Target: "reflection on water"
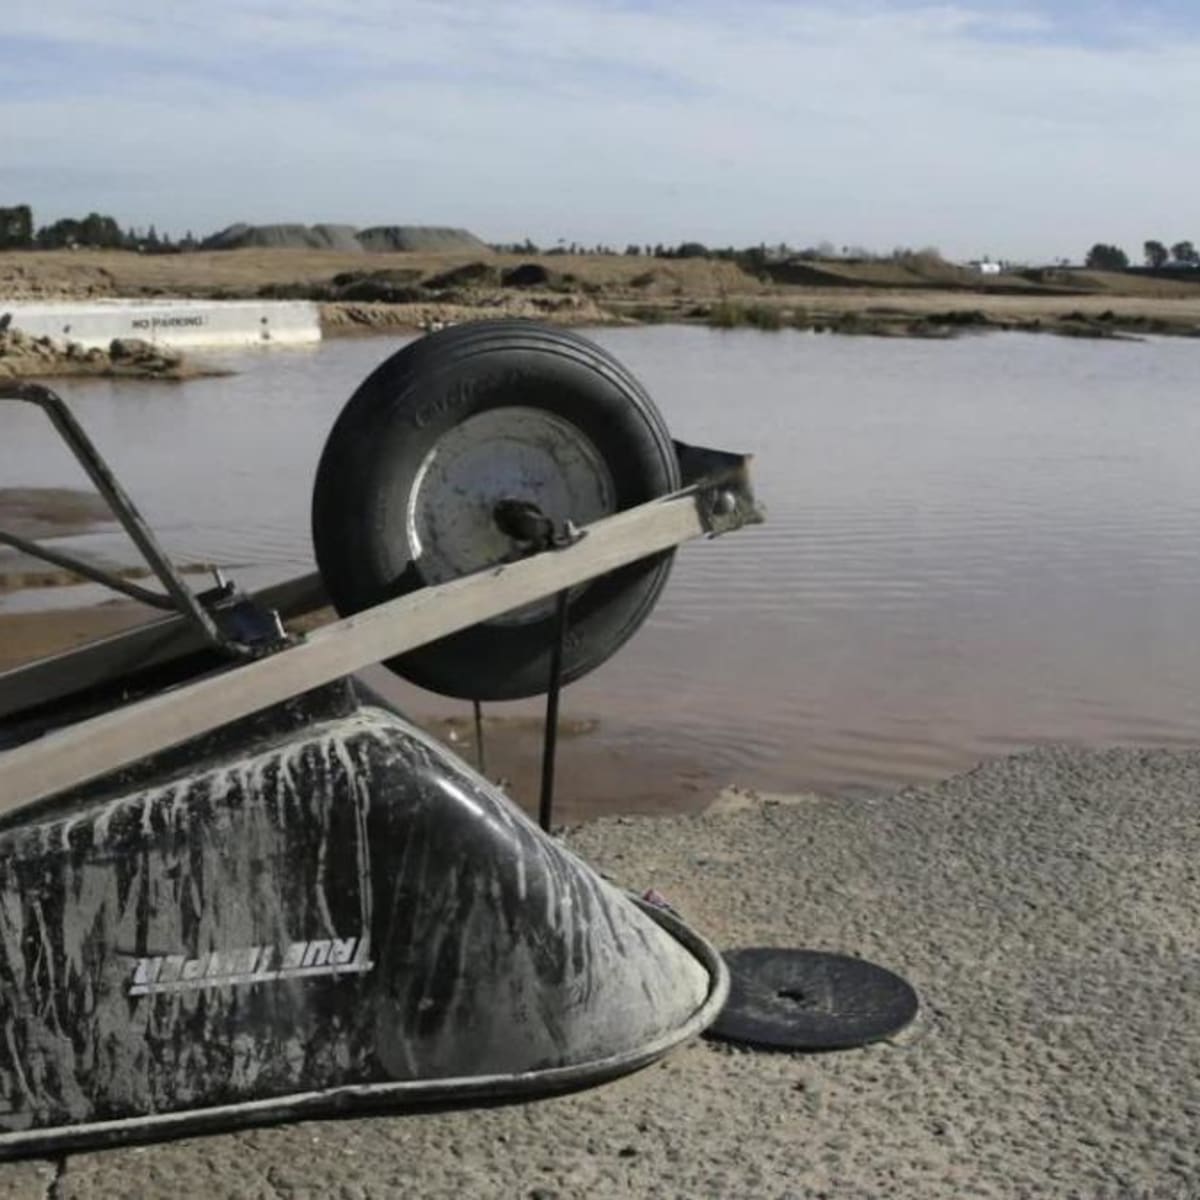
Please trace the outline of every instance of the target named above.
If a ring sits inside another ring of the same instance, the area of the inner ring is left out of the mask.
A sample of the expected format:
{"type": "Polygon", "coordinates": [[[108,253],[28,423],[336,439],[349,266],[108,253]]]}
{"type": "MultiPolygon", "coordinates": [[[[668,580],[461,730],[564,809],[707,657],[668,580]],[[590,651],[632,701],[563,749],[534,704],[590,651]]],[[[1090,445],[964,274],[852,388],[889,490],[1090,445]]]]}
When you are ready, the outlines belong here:
{"type": "MultiPolygon", "coordinates": [[[[756,485],[769,513],[768,525],[681,552],[668,593],[632,647],[567,693],[571,711],[599,715],[611,736],[690,759],[720,778],[766,787],[873,790],[938,778],[988,756],[1046,741],[1189,743],[1200,739],[1200,550],[1200,411],[1192,392],[1200,348],[1186,341],[1093,344],[1012,334],[937,343],[656,327],[595,334],[644,380],[680,439],[754,452],[756,485]]],[[[311,352],[259,352],[232,359],[240,375],[173,386],[78,382],[61,387],[174,556],[234,565],[239,582],[258,584],[308,567],[308,503],[315,464],[328,428],[354,387],[399,340],[335,341],[311,352]]],[[[76,484],[79,471],[29,409],[0,408],[0,479],[6,484],[76,484]]],[[[404,700],[414,711],[457,711],[457,706],[408,690],[404,700]]],[[[118,537],[79,538],[110,558],[123,553],[118,537]]]]}

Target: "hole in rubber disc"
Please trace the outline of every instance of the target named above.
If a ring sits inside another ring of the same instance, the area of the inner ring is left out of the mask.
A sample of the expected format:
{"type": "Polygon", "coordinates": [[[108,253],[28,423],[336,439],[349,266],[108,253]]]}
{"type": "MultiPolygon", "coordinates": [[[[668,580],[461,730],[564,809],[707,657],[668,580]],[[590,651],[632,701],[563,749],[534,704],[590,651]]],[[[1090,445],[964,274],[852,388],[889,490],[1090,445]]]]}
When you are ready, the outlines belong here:
{"type": "Polygon", "coordinates": [[[801,1006],[809,1006],[812,1002],[812,998],[807,992],[801,989],[793,988],[785,988],[776,992],[777,997],[781,999],[793,1002],[801,1006]]]}

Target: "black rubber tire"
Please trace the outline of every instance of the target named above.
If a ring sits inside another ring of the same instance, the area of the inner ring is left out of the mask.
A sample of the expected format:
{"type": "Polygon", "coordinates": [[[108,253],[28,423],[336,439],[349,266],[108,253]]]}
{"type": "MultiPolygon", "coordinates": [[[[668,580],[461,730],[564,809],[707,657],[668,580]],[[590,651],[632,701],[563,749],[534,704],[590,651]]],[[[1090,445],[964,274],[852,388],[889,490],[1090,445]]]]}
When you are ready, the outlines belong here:
{"type": "MultiPolygon", "coordinates": [[[[345,616],[424,586],[407,540],[405,508],[419,467],[440,436],[471,415],[514,404],[545,409],[578,427],[594,444],[612,476],[619,511],[678,489],[680,472],[670,436],[653,402],[629,372],[604,350],[576,334],[523,321],[502,320],[464,324],[418,339],[388,359],[368,377],[345,406],[327,440],[316,477],[311,521],[316,559],[328,593],[338,612],[345,616]]],[[[547,691],[554,617],[550,616],[521,625],[483,623],[389,661],[386,666],[420,686],[448,696],[481,700],[516,699],[547,691]]],[[[576,680],[609,658],[645,621],[666,580],[673,555],[669,551],[597,579],[572,596],[563,665],[563,682],[576,680]]]]}

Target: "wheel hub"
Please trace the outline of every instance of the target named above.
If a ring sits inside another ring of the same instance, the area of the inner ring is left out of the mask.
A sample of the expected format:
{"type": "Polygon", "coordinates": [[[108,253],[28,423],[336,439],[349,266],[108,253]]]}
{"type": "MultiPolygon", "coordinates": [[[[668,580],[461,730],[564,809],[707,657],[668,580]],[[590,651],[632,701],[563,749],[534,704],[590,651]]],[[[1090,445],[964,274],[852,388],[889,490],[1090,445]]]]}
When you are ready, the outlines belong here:
{"type": "MultiPolygon", "coordinates": [[[[478,413],[445,432],[422,461],[409,497],[406,525],[411,557],[426,585],[445,582],[511,559],[520,544],[502,530],[495,517],[496,505],[516,500],[529,502],[558,527],[568,520],[582,526],[616,511],[614,480],[598,450],[581,429],[551,412],[522,406],[507,406],[478,413]]],[[[550,599],[500,617],[496,623],[520,623],[545,617],[554,604],[550,599]]]]}

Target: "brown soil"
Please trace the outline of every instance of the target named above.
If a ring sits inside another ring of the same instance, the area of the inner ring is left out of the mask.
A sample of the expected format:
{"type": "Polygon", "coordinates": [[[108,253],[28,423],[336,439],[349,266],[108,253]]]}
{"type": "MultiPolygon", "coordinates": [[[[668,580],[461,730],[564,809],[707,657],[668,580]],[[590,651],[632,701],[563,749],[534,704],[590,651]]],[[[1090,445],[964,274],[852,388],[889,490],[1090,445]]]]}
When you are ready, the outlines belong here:
{"type": "MultiPolygon", "coordinates": [[[[257,249],[153,256],[117,251],[48,251],[0,253],[0,296],[12,299],[82,298],[87,296],[256,298],[265,287],[280,289],[293,285],[326,285],[337,275],[358,275],[372,271],[403,270],[408,278],[429,279],[476,260],[478,254],[344,253],[329,251],[257,249]]],[[[540,256],[492,255],[488,263],[501,273],[527,262],[542,263],[555,278],[584,292],[593,287],[606,291],[633,287],[631,281],[657,265],[658,260],[620,256],[540,256]]],[[[756,290],[761,286],[732,263],[695,259],[668,262],[682,289],[693,295],[714,295],[726,291],[756,290]]]]}
{"type": "Polygon", "coordinates": [[[0,614],[0,673],[35,659],[62,652],[89,641],[109,635],[147,620],[149,610],[132,602],[116,601],[108,604],[78,609],[32,613],[0,614]]]}
{"type": "Polygon", "coordinates": [[[848,334],[945,337],[993,328],[1106,338],[1154,333],[1200,336],[1200,280],[1048,268],[989,277],[924,255],[878,262],[835,260],[773,264],[756,277],[730,262],[704,259],[658,259],[641,256],[490,255],[484,263],[476,253],[341,253],[333,251],[253,249],[158,256],[100,251],[0,253],[0,296],[19,298],[122,296],[126,297],[309,298],[322,304],[322,323],[328,335],[423,329],[490,316],[521,316],[566,325],[666,321],[810,328],[848,334]]]}

